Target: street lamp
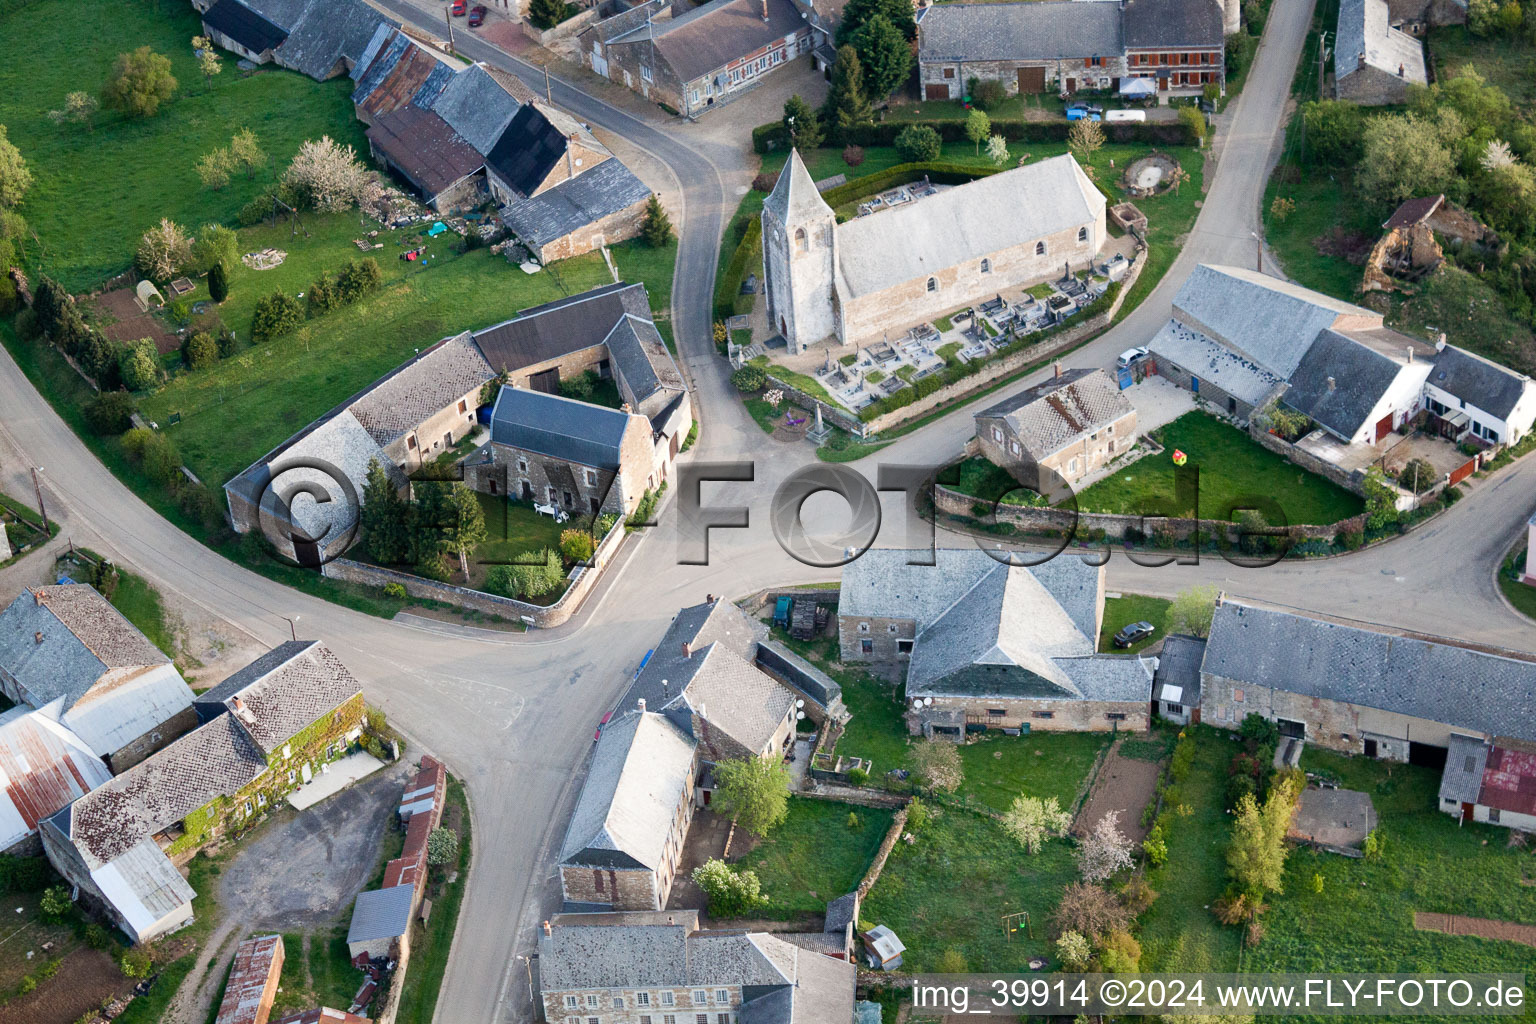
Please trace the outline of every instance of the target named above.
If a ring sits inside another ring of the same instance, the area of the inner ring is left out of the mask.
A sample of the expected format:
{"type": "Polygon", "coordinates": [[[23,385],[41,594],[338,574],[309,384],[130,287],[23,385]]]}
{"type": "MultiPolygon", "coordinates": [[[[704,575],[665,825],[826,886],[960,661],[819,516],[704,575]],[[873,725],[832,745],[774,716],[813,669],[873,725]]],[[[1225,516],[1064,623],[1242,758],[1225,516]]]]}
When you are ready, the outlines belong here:
{"type": "Polygon", "coordinates": [[[1250,235],[1256,242],[1256,254],[1257,272],[1263,274],[1263,255],[1262,251],[1263,245],[1263,239],[1257,232],[1251,231],[1250,235]]]}
{"type": "Polygon", "coordinates": [[[296,632],[296,622],[302,617],[297,614],[293,617],[279,616],[290,624],[291,640],[297,641],[296,632]]]}

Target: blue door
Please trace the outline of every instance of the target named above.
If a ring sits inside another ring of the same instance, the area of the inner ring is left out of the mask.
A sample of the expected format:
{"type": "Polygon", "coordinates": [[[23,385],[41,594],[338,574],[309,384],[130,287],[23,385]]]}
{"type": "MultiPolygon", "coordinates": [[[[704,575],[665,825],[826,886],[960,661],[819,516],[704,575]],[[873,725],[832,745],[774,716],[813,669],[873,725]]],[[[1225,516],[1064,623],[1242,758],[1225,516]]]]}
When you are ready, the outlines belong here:
{"type": "Polygon", "coordinates": [[[1200,381],[1199,381],[1198,377],[1191,376],[1191,389],[1193,393],[1198,394],[1200,381]]]}

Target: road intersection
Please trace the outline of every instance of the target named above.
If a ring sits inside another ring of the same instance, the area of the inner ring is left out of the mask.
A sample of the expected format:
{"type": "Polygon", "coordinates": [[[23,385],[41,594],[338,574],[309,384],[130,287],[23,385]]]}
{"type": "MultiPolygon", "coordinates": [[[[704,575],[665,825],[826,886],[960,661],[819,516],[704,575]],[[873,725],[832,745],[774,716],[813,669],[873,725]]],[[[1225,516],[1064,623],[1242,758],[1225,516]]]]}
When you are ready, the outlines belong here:
{"type": "MultiPolygon", "coordinates": [[[[715,592],[734,596],[785,583],[837,578],[837,570],[807,568],[781,551],[768,525],[769,500],[780,481],[815,459],[808,446],[776,444],[747,416],[714,349],[710,328],[714,270],[724,215],[734,205],[726,186],[740,177],[741,156],[695,132],[664,130],[557,79],[550,84],[555,103],[642,149],[669,167],[682,189],[681,237],[672,303],[677,341],[696,393],[703,433],[693,461],[751,459],[757,466],[752,484],[707,484],[703,503],[749,506],[751,529],[714,531],[709,566],[679,565],[669,503],[656,527],[634,538],[575,620],[558,629],[515,636],[373,618],[302,594],[239,567],[189,539],[107,472],[31,386],[9,356],[0,351],[0,430],[30,464],[48,466],[46,492],[60,519],[162,588],[208,610],[267,646],[289,638],[288,617],[300,616],[300,632],[332,647],[411,740],[441,756],[469,787],[476,858],[436,1019],[455,1023],[527,1020],[526,961],[536,926],[555,898],[549,846],[560,836],[597,721],[618,699],[645,649],[654,643],[675,610],[715,592]]],[[[1213,582],[1233,593],[1447,635],[1536,650],[1536,634],[1498,599],[1492,570],[1536,501],[1536,468],[1527,460],[1474,487],[1465,499],[1408,537],[1354,555],[1245,571],[1208,555],[1199,565],[1143,568],[1115,555],[1108,564],[1111,589],[1167,595],[1195,582],[1213,582]]],[[[1311,3],[1275,4],[1246,90],[1224,118],[1218,162],[1199,218],[1175,265],[1149,297],[1114,328],[1067,358],[1071,365],[1108,366],[1116,352],[1149,339],[1166,319],[1176,287],[1198,261],[1250,265],[1264,184],[1281,142],[1290,84],[1311,16],[1311,3]]],[[[958,409],[854,466],[873,479],[876,463],[936,466],[952,459],[971,432],[971,410],[958,409]]],[[[460,40],[462,53],[515,71],[543,90],[543,72],[473,38],[460,40]]],[[[806,520],[824,529],[847,517],[836,499],[817,497],[806,503],[806,520]]],[[[902,545],[899,495],[885,495],[883,545],[902,545]]],[[[427,21],[414,6],[387,4],[404,17],[427,21]]]]}

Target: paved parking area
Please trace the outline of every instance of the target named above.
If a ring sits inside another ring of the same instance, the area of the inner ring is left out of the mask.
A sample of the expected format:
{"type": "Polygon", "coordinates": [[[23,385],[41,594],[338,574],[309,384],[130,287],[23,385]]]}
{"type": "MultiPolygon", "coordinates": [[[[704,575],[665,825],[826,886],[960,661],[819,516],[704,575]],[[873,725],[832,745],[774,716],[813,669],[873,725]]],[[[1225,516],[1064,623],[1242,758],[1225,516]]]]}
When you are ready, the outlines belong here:
{"type": "MultiPolygon", "coordinates": [[[[1161,376],[1149,375],[1141,382],[1124,389],[1124,394],[1136,410],[1138,430],[1143,434],[1169,423],[1197,407],[1194,396],[1161,376]]],[[[1114,377],[1115,371],[1112,365],[1107,371],[1114,377]]]]}

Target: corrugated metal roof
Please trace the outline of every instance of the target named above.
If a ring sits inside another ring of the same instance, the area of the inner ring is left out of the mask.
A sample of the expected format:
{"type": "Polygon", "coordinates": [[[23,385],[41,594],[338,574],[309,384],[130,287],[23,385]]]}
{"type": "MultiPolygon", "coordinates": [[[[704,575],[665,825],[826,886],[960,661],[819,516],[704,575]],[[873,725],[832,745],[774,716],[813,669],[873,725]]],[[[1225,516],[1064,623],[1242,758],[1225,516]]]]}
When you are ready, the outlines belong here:
{"type": "Polygon", "coordinates": [[[405,934],[409,926],[414,891],[411,885],[398,885],[390,888],[364,891],[356,899],[347,939],[349,943],[399,937],[405,934]]]}
{"type": "Polygon", "coordinates": [[[237,949],[216,1019],[214,1024],[263,1024],[270,1008],[262,1005],[270,986],[274,993],[286,952],[282,937],[276,934],[245,939],[237,949]]]}
{"type": "Polygon", "coordinates": [[[22,706],[0,718],[0,783],[4,788],[4,798],[0,802],[0,850],[6,849],[35,832],[40,822],[111,778],[111,772],[80,738],[42,711],[28,711],[22,706]]]}
{"type": "Polygon", "coordinates": [[[197,894],[153,841],[146,838],[91,872],[91,879],[127,922],[136,939],[154,935],[160,922],[184,909],[190,917],[189,905],[197,894]]]}
{"type": "Polygon", "coordinates": [[[366,133],[374,150],[382,155],[410,181],[428,202],[485,166],[482,156],[436,113],[408,104],[378,115],[366,133]]]}

